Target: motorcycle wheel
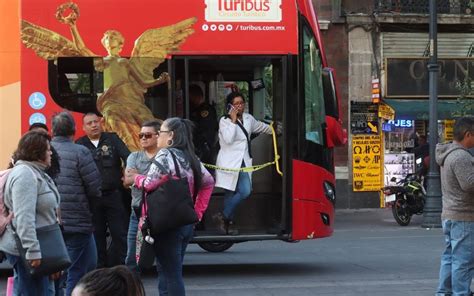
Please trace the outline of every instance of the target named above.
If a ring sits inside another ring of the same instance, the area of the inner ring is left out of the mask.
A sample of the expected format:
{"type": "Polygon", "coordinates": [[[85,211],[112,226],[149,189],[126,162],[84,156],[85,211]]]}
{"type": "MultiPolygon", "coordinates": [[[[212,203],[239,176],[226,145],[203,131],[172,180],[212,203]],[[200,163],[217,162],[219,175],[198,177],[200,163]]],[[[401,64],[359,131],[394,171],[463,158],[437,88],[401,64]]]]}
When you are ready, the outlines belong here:
{"type": "Polygon", "coordinates": [[[219,252],[223,252],[227,250],[233,246],[233,243],[227,242],[201,242],[197,244],[203,249],[209,252],[217,253],[219,252]]]}
{"type": "Polygon", "coordinates": [[[397,223],[401,226],[408,226],[411,220],[411,215],[408,211],[406,201],[402,199],[397,199],[392,206],[392,212],[393,216],[397,223]]]}

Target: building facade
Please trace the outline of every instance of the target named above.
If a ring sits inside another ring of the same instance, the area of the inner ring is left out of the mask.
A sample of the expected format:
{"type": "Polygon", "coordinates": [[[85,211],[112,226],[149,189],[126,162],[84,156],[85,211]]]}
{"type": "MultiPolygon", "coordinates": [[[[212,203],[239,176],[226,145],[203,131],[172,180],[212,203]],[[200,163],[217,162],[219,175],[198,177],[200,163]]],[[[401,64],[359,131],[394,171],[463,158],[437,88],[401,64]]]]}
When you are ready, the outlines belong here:
{"type": "MultiPolygon", "coordinates": [[[[426,67],[429,54],[433,48],[429,41],[429,0],[324,0],[313,1],[322,29],[329,64],[335,67],[338,75],[339,87],[343,100],[342,105],[343,113],[347,115],[345,122],[349,133],[348,146],[338,150],[336,154],[338,185],[338,208],[349,208],[379,207],[384,205],[376,188],[387,184],[387,180],[395,174],[403,175],[416,169],[412,162],[413,152],[419,138],[427,135],[428,119],[428,72],[426,67]],[[364,189],[362,182],[369,184],[369,180],[374,174],[358,170],[371,165],[380,156],[380,184],[373,184],[364,189]],[[393,121],[379,117],[380,113],[374,110],[375,118],[371,115],[374,97],[379,97],[381,103],[394,112],[393,121]],[[365,158],[370,162],[364,163],[364,156],[359,154],[359,147],[370,152],[365,158]],[[394,162],[401,161],[396,165],[387,165],[388,158],[394,162]],[[381,145],[372,145],[379,140],[381,145]]],[[[450,140],[452,120],[461,115],[473,115],[474,61],[474,0],[438,0],[438,55],[440,68],[438,97],[439,141],[450,140]]]]}

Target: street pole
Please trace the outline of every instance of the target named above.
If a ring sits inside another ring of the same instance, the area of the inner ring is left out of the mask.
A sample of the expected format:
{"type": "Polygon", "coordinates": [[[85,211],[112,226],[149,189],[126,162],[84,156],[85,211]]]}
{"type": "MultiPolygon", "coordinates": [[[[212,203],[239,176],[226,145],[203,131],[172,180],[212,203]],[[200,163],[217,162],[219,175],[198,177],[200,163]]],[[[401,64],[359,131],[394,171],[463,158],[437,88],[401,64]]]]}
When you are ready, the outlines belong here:
{"type": "Polygon", "coordinates": [[[422,227],[429,228],[437,228],[441,227],[441,211],[442,207],[441,196],[441,188],[439,168],[435,160],[435,150],[438,139],[438,118],[437,107],[438,85],[438,77],[439,67],[437,59],[437,0],[429,0],[430,21],[429,22],[429,42],[430,56],[428,65],[429,79],[429,148],[430,156],[429,171],[427,175],[427,194],[424,209],[424,213],[422,227]]]}

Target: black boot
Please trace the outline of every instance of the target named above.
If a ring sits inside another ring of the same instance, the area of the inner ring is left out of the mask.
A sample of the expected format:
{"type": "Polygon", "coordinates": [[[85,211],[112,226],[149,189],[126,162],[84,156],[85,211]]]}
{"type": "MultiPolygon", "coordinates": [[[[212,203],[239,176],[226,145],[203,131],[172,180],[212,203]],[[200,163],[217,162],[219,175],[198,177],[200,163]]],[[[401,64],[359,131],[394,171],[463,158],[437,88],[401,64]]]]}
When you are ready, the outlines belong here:
{"type": "Polygon", "coordinates": [[[225,220],[226,224],[226,233],[229,235],[238,235],[239,233],[239,232],[236,228],[234,222],[231,220],[225,220]]]}
{"type": "Polygon", "coordinates": [[[218,233],[223,235],[227,234],[227,226],[225,221],[224,216],[221,212],[218,212],[218,213],[212,216],[212,218],[216,223],[218,233]]]}

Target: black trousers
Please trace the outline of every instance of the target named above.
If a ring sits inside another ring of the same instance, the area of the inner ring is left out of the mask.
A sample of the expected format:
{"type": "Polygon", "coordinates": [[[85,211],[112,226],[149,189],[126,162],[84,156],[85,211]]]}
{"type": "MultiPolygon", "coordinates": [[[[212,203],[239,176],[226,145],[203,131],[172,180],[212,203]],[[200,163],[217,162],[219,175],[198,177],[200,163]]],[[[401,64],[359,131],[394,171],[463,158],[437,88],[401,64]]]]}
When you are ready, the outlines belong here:
{"type": "Polygon", "coordinates": [[[95,230],[94,235],[96,243],[98,259],[97,268],[120,265],[124,264],[127,250],[127,236],[129,215],[127,216],[122,197],[122,192],[118,190],[110,192],[105,192],[99,200],[94,203],[93,210],[93,223],[95,230]],[[109,229],[111,240],[110,246],[108,249],[107,236],[107,229],[109,229]]]}

